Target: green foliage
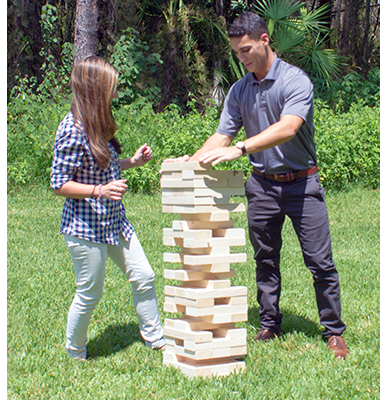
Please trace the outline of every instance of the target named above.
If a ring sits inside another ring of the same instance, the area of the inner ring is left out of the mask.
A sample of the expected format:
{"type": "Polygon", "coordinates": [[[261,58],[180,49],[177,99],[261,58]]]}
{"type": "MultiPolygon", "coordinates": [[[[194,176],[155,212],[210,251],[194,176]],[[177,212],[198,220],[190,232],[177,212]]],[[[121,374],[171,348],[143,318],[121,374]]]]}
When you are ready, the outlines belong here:
{"type": "Polygon", "coordinates": [[[320,99],[316,104],[315,120],[316,124],[316,139],[318,160],[320,168],[320,176],[326,188],[341,189],[359,183],[375,189],[379,187],[380,181],[380,107],[369,107],[360,103],[353,104],[348,113],[333,113],[320,99]]]}
{"type": "Polygon", "coordinates": [[[160,177],[158,172],[164,159],[187,154],[191,155],[197,150],[216,128],[218,123],[216,109],[211,107],[207,109],[205,115],[201,116],[195,109],[183,118],[180,112],[180,108],[176,105],[171,105],[162,113],[154,113],[151,104],[140,99],[129,105],[124,106],[115,112],[115,117],[120,129],[118,137],[124,151],[124,156],[131,157],[139,146],[146,142],[152,147],[154,155],[153,159],[141,168],[137,168],[124,171],[123,175],[128,181],[129,185],[133,191],[148,192],[158,190],[160,177]]]}
{"type": "Polygon", "coordinates": [[[120,104],[129,104],[139,97],[143,97],[149,101],[153,101],[161,90],[154,84],[153,75],[157,70],[157,65],[161,63],[160,55],[156,53],[149,54],[150,52],[149,46],[144,42],[140,40],[138,32],[132,28],[127,28],[114,47],[114,52],[111,57],[110,62],[119,70],[118,91],[120,104]]]}
{"type": "Polygon", "coordinates": [[[353,71],[342,77],[331,82],[326,82],[322,79],[314,78],[313,80],[316,95],[330,106],[332,110],[340,112],[347,112],[353,104],[357,103],[371,107],[379,106],[380,100],[380,70],[376,68],[369,71],[367,78],[365,78],[360,74],[355,71],[353,71]]]}
{"type": "Polygon", "coordinates": [[[327,27],[324,21],[324,17],[328,10],[329,5],[326,4],[315,10],[308,11],[304,2],[291,2],[287,0],[257,0],[254,6],[254,10],[267,22],[271,42],[271,46],[280,57],[293,64],[303,69],[308,75],[324,79],[328,83],[337,76],[343,64],[343,58],[333,49],[326,48],[325,44],[325,40],[330,33],[330,28],[327,27]]]}
{"type": "Polygon", "coordinates": [[[8,105],[7,114],[7,123],[8,127],[7,142],[7,173],[8,183],[20,185],[21,184],[30,184],[34,182],[48,182],[49,180],[52,157],[52,148],[54,141],[55,133],[61,120],[69,110],[71,104],[63,99],[57,103],[51,100],[42,101],[43,98],[30,89],[28,77],[21,81],[18,97],[12,99],[8,105]]]}

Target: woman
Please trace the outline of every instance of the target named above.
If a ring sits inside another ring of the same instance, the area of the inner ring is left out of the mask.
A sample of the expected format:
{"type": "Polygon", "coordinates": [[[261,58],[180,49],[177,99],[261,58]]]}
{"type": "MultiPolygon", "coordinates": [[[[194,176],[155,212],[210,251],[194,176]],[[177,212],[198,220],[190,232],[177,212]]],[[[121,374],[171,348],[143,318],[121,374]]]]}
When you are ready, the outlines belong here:
{"type": "Polygon", "coordinates": [[[118,128],[112,115],[111,106],[113,97],[118,96],[116,91],[118,72],[114,67],[100,57],[91,56],[78,63],[74,68],[71,75],[73,98],[70,111],[60,124],[55,138],[51,180],[51,186],[55,194],[66,197],[61,222],[61,230],[72,257],[76,276],[76,293],[69,312],[66,339],[66,349],[71,357],[84,360],[87,356],[86,349],[88,324],[92,313],[103,294],[106,262],[107,255],[118,265],[132,285],[134,303],[139,322],[141,334],[147,346],[153,349],[164,349],[165,342],[159,316],[154,284],[154,273],[144,253],[133,227],[126,218],[122,198],[127,189],[126,180],[121,178],[121,171],[143,165],[152,158],[152,150],[145,144],[139,148],[131,158],[119,160],[120,146],[114,136],[118,128]]]}

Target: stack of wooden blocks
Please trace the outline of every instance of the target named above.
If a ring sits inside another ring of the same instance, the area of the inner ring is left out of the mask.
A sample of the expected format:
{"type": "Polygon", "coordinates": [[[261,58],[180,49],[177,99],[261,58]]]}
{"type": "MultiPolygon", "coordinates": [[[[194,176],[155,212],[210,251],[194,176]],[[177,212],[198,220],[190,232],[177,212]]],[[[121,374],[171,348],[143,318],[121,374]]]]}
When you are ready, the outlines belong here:
{"type": "Polygon", "coordinates": [[[180,253],[164,253],[164,262],[181,264],[181,269],[168,269],[164,271],[164,278],[182,281],[180,286],[165,286],[164,312],[182,313],[182,318],[165,319],[165,336],[167,345],[163,356],[164,364],[176,366],[187,376],[198,376],[225,375],[245,369],[245,363],[242,359],[246,354],[246,329],[236,327],[234,323],[247,320],[247,288],[242,286],[231,286],[230,279],[235,276],[235,271],[230,268],[230,264],[246,262],[246,253],[230,254],[230,246],[245,246],[245,229],[235,229],[229,212],[245,212],[245,203],[233,204],[229,202],[230,195],[244,195],[244,183],[242,171],[211,171],[210,166],[195,162],[163,163],[161,177],[163,213],[179,213],[180,219],[173,221],[172,228],[165,228],[163,234],[163,244],[169,246],[180,246],[180,253]]]}

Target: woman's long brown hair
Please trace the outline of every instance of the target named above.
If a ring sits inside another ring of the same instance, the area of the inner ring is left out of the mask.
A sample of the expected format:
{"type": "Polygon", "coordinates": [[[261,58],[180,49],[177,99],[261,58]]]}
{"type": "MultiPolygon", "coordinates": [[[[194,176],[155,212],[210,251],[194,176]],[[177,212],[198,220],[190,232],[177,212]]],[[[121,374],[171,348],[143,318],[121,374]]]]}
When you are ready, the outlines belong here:
{"type": "Polygon", "coordinates": [[[116,68],[100,57],[94,56],[90,56],[79,62],[74,68],[71,75],[71,83],[73,95],[71,110],[74,116],[75,123],[80,122],[88,137],[90,147],[93,155],[99,166],[104,169],[108,166],[111,158],[107,143],[111,141],[117,152],[121,153],[119,144],[114,137],[116,131],[118,127],[112,114],[111,104],[117,85],[118,72],[116,68]]]}

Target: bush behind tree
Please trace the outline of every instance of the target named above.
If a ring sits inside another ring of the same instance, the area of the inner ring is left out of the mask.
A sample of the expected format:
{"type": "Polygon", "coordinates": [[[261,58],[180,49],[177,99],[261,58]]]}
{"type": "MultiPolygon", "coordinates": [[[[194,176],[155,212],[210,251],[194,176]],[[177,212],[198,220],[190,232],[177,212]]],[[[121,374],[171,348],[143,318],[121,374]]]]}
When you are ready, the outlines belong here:
{"type": "MultiPolygon", "coordinates": [[[[153,148],[154,158],[143,167],[124,171],[123,175],[128,181],[130,190],[134,192],[152,193],[158,190],[160,177],[158,172],[164,159],[194,153],[207,138],[217,129],[219,117],[218,108],[209,105],[202,116],[196,109],[194,101],[190,106],[191,111],[184,116],[178,106],[172,104],[161,113],[154,113],[151,103],[139,97],[135,102],[114,109],[114,115],[120,128],[117,135],[122,147],[124,157],[130,157],[139,146],[146,142],[153,148]]],[[[317,152],[320,169],[320,178],[327,189],[342,190],[351,185],[360,184],[373,189],[379,188],[379,166],[380,160],[379,127],[380,105],[370,107],[361,101],[351,104],[348,112],[334,112],[328,104],[321,100],[316,100],[315,115],[317,152]]],[[[52,146],[59,123],[70,109],[70,98],[64,95],[54,101],[26,91],[8,103],[7,172],[9,189],[21,185],[41,184],[49,185],[50,170],[52,159],[52,146]]],[[[247,156],[230,163],[222,163],[215,167],[221,169],[243,170],[245,178],[250,176],[251,168],[247,156]]],[[[244,139],[244,133],[241,129],[236,140],[244,139]]]]}

